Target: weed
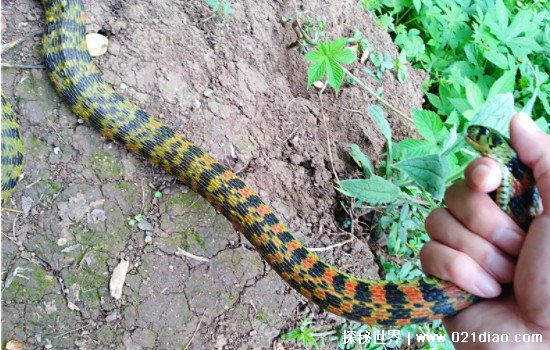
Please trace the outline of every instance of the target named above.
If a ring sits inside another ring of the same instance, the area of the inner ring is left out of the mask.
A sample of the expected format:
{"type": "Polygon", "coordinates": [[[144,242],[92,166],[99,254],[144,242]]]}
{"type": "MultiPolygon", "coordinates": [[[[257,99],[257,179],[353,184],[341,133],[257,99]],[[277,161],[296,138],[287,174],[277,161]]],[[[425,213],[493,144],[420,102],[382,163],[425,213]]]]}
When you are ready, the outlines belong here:
{"type": "Polygon", "coordinates": [[[449,0],[434,1],[428,0],[360,0],[359,5],[376,17],[378,25],[394,35],[394,41],[417,68],[423,68],[431,74],[426,84],[427,96],[431,108],[451,123],[463,123],[471,119],[481,104],[497,94],[513,92],[517,105],[525,106],[533,95],[538,95],[538,100],[533,102],[532,115],[539,116],[537,123],[547,132],[550,119],[550,89],[548,53],[550,49],[550,9],[548,0],[540,0],[527,3],[498,0],[477,1],[449,0]],[[546,120],[541,116],[546,115],[546,120]]]}
{"type": "Polygon", "coordinates": [[[234,9],[233,9],[229,0],[205,0],[206,3],[210,8],[215,15],[218,15],[225,19],[230,15],[234,15],[234,9]]]}

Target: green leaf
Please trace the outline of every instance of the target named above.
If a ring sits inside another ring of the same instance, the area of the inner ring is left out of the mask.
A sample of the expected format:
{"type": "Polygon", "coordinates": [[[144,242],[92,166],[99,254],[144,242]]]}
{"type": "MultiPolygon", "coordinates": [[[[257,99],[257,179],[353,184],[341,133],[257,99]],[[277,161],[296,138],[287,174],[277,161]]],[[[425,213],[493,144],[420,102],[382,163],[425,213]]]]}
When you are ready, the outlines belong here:
{"type": "Polygon", "coordinates": [[[440,117],[435,113],[431,111],[423,110],[413,110],[414,123],[417,129],[422,136],[428,141],[435,144],[439,139],[443,129],[443,124],[440,117]]]}
{"type": "Polygon", "coordinates": [[[353,51],[347,48],[345,49],[335,53],[334,56],[334,60],[342,64],[349,64],[354,63],[357,59],[357,57],[353,51]]]}
{"type": "Polygon", "coordinates": [[[379,176],[374,175],[367,179],[361,179],[343,180],[338,183],[340,187],[336,189],[347,196],[356,198],[371,205],[377,205],[390,203],[396,200],[400,197],[401,192],[399,188],[391,182],[379,176]]]}
{"type": "Polygon", "coordinates": [[[337,96],[341,86],[344,79],[344,72],[342,66],[332,59],[329,58],[326,67],[326,74],[328,83],[335,91],[337,96]]]}
{"type": "Polygon", "coordinates": [[[308,70],[308,81],[307,85],[308,89],[314,82],[321,80],[323,76],[325,73],[326,66],[324,60],[319,60],[321,61],[316,62],[309,67],[308,70]]]}
{"type": "Polygon", "coordinates": [[[509,69],[507,56],[503,54],[496,51],[487,51],[489,52],[485,52],[484,57],[489,61],[494,64],[498,67],[504,70],[509,69]]]}
{"type": "Polygon", "coordinates": [[[439,155],[429,155],[423,157],[413,158],[394,164],[395,167],[405,172],[419,185],[432,195],[433,198],[437,200],[441,200],[445,191],[445,186],[446,180],[450,173],[450,169],[447,158],[439,155]]]}
{"type": "Polygon", "coordinates": [[[371,161],[369,157],[364,154],[360,149],[358,145],[354,144],[350,144],[350,146],[351,150],[350,155],[357,164],[362,168],[366,178],[368,178],[373,175],[375,174],[374,168],[371,161]]]}
{"type": "Polygon", "coordinates": [[[397,144],[397,149],[401,156],[401,160],[423,156],[435,153],[438,151],[434,143],[424,140],[411,139],[407,139],[402,141],[397,144]]]}
{"type": "Polygon", "coordinates": [[[489,91],[487,99],[489,99],[498,94],[509,93],[513,92],[514,88],[516,72],[515,70],[510,70],[504,72],[500,78],[494,82],[489,91]]]}
{"type": "Polygon", "coordinates": [[[514,98],[512,94],[508,93],[509,94],[502,94],[496,95],[487,101],[479,110],[474,117],[470,120],[470,124],[473,124],[485,126],[492,128],[498,131],[503,135],[507,137],[509,136],[509,124],[514,111],[514,98]]]}
{"type": "Polygon", "coordinates": [[[473,82],[469,79],[465,78],[464,84],[465,83],[466,96],[469,103],[471,107],[475,110],[477,110],[483,105],[484,101],[484,97],[482,92],[480,88],[473,82]]]}
{"type": "Polygon", "coordinates": [[[352,50],[344,47],[346,43],[346,39],[340,38],[333,42],[328,39],[325,43],[319,42],[315,51],[311,51],[303,58],[307,61],[312,62],[308,69],[308,88],[315,82],[322,79],[322,77],[326,74],[328,83],[336,92],[338,94],[344,79],[344,70],[341,64],[346,64],[353,63],[357,58],[352,50]]]}
{"type": "Polygon", "coordinates": [[[382,108],[376,105],[369,105],[367,110],[369,114],[373,119],[380,131],[386,139],[388,143],[392,143],[392,135],[391,128],[384,115],[382,108]]]}

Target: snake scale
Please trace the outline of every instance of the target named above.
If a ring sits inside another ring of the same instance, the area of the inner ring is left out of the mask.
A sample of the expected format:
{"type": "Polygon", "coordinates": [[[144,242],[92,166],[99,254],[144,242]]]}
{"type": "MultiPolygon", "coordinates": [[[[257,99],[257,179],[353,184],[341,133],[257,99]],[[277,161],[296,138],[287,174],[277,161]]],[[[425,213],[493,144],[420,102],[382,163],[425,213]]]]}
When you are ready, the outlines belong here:
{"type": "MultiPolygon", "coordinates": [[[[299,293],[328,311],[349,319],[369,324],[398,325],[423,322],[452,315],[474,303],[479,299],[448,282],[433,278],[425,278],[395,282],[360,279],[349,275],[327,264],[305,248],[262,200],[236,175],[180,134],[148,114],[118,93],[102,79],[88,52],[85,40],[84,9],[82,0],[43,0],[46,26],[43,42],[45,64],[54,87],[75,114],[106,137],[124,144],[128,149],[147,158],[162,167],[200,194],[232,223],[236,230],[242,233],[276,272],[299,293]]],[[[537,209],[531,211],[524,209],[536,202],[536,191],[530,171],[522,165],[513,151],[504,140],[485,128],[470,128],[468,142],[482,154],[494,157],[501,165],[507,175],[496,199],[502,209],[507,211],[522,227],[526,227],[537,209]],[[526,203],[513,202],[519,198],[526,203]]],[[[11,148],[18,154],[14,159],[15,168],[21,167],[21,151],[17,146],[4,149],[4,142],[20,134],[4,121],[2,127],[2,165],[11,148]]],[[[2,172],[2,179],[7,178],[6,190],[13,188],[17,174],[7,175],[2,172]]],[[[9,105],[3,100],[3,118],[12,118],[5,115],[9,105]]]]}

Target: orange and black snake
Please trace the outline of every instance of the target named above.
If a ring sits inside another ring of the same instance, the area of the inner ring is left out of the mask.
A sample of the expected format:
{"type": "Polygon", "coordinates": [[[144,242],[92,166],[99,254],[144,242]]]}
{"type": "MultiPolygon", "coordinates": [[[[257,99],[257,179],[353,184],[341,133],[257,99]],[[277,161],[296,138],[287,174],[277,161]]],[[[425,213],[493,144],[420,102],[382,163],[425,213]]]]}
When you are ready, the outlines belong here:
{"type": "MultiPolygon", "coordinates": [[[[261,255],[282,278],[301,294],[328,311],[349,319],[369,324],[398,325],[423,322],[452,315],[480,299],[447,282],[432,278],[424,278],[395,282],[360,279],[349,275],[327,264],[305,248],[262,200],[235,174],[174,130],[148,114],[118,93],[102,79],[88,52],[85,39],[84,10],[82,0],[43,0],[46,26],[43,42],[45,64],[54,87],[76,115],[105,136],[124,144],[127,148],[161,166],[201,195],[230,221],[254,246],[261,255]]],[[[493,157],[502,165],[505,180],[497,195],[497,203],[525,228],[536,213],[537,193],[531,173],[519,160],[505,140],[486,128],[470,127],[468,140],[481,154],[493,157]]],[[[8,195],[18,175],[2,173],[2,189],[8,195]]],[[[3,121],[2,130],[2,165],[9,158],[8,149],[4,150],[5,130],[3,121]]],[[[21,159],[17,155],[15,167],[20,169],[21,159]]],[[[18,136],[18,132],[6,130],[9,135],[18,136]]],[[[3,98],[3,111],[8,108],[3,98]]]]}

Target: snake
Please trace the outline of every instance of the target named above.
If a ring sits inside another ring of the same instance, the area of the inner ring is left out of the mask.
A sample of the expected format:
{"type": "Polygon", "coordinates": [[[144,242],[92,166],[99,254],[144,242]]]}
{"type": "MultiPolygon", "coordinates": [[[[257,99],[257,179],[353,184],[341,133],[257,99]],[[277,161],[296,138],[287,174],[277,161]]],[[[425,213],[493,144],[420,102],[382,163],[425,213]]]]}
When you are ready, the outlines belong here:
{"type": "MultiPolygon", "coordinates": [[[[53,86],[75,115],[104,136],[120,143],[133,152],[160,166],[207,200],[215,209],[229,220],[237,231],[242,233],[277,274],[299,293],[328,312],[365,324],[395,326],[426,322],[453,315],[482,299],[445,280],[429,277],[400,281],[386,281],[357,278],[326,263],[302,244],[261,198],[234,173],[175,130],[152,116],[113,89],[101,76],[88,52],[85,37],[84,6],[82,0],[41,0],[45,10],[45,31],[43,37],[44,62],[53,86]]],[[[469,127],[466,139],[480,154],[494,158],[501,166],[504,180],[495,197],[497,204],[522,227],[526,228],[537,211],[537,192],[531,171],[523,164],[505,139],[500,137],[492,130],[481,127],[469,127]]],[[[2,123],[2,134],[16,135],[9,123],[2,123]]],[[[14,149],[19,152],[19,147],[3,148],[3,153],[14,149]]],[[[13,187],[13,177],[8,177],[9,187],[13,187]]],[[[20,162],[11,162],[17,167],[20,162]]],[[[20,160],[19,154],[13,159],[20,160]]],[[[2,138],[2,142],[12,140],[2,138]]]]}

